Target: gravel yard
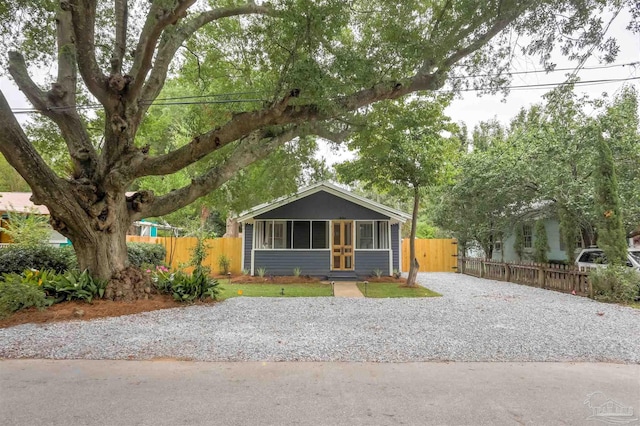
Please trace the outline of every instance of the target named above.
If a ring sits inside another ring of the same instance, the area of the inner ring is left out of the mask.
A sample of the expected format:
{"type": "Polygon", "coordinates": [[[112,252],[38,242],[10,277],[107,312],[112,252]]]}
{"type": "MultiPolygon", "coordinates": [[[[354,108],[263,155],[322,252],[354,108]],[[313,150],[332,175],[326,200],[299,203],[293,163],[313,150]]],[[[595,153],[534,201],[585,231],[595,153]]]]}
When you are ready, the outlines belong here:
{"type": "Polygon", "coordinates": [[[459,274],[433,273],[419,275],[419,282],[444,295],[439,298],[411,299],[264,298],[234,298],[215,305],[162,310],[121,317],[40,325],[26,324],[0,330],[0,358],[105,359],[141,359],[170,358],[213,361],[373,361],[383,362],[444,360],[460,361],[599,361],[640,363],[640,310],[595,302],[585,298],[513,284],[479,279],[459,274]]]}

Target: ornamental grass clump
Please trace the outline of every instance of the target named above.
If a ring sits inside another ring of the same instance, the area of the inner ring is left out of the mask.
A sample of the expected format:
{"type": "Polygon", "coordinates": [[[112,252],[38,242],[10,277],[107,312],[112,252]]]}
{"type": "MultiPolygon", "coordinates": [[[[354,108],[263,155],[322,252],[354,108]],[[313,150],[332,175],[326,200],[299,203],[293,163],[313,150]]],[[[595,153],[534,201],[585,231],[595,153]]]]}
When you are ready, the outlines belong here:
{"type": "Polygon", "coordinates": [[[628,267],[620,265],[610,265],[604,268],[597,268],[591,271],[589,275],[593,288],[594,298],[599,301],[625,303],[631,302],[640,297],[640,273],[628,267]]]}

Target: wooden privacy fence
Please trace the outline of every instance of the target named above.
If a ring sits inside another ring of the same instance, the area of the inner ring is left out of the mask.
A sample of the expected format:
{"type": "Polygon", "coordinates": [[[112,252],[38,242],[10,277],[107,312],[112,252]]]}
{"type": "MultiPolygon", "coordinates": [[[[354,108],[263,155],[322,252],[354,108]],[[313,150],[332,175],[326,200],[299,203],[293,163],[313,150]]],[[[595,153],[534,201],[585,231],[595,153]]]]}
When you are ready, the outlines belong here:
{"type": "Polygon", "coordinates": [[[482,278],[498,280],[566,292],[575,291],[578,295],[593,297],[593,290],[588,277],[588,272],[579,270],[573,266],[537,263],[524,264],[508,263],[476,258],[458,258],[458,272],[482,278]]]}
{"type": "MultiPolygon", "coordinates": [[[[457,240],[453,239],[415,239],[416,258],[418,259],[420,272],[455,272],[457,265],[457,240]]],[[[410,265],[410,256],[409,239],[402,239],[402,272],[408,272],[410,265]]]]}
{"type": "MultiPolygon", "coordinates": [[[[242,270],[241,260],[242,246],[242,238],[216,238],[204,240],[207,247],[207,256],[202,265],[210,267],[213,274],[218,274],[222,273],[219,266],[219,259],[221,255],[225,255],[230,261],[230,272],[233,274],[240,274],[242,270]]],[[[165,263],[175,269],[189,262],[193,249],[196,245],[197,239],[194,237],[151,237],[127,236],[127,242],[139,242],[160,244],[164,246],[167,252],[165,260],[165,263]]]]}

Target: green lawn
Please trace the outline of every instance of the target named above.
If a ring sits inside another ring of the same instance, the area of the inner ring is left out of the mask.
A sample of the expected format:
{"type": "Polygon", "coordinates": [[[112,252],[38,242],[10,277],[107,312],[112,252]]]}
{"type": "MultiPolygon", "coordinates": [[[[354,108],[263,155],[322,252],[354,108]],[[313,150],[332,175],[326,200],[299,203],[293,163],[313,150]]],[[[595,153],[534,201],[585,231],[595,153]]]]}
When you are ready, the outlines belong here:
{"type": "Polygon", "coordinates": [[[220,282],[221,291],[217,299],[224,300],[229,298],[242,296],[245,297],[313,297],[332,296],[332,292],[331,285],[318,283],[290,284],[259,284],[254,283],[242,284],[232,284],[220,282]],[[242,295],[237,294],[241,289],[242,295]]]}
{"type": "Polygon", "coordinates": [[[365,285],[362,281],[356,284],[360,290],[366,297],[375,298],[386,298],[409,297],[439,297],[442,295],[421,286],[414,287],[416,288],[403,287],[403,284],[393,283],[368,283],[365,294],[365,285]]]}

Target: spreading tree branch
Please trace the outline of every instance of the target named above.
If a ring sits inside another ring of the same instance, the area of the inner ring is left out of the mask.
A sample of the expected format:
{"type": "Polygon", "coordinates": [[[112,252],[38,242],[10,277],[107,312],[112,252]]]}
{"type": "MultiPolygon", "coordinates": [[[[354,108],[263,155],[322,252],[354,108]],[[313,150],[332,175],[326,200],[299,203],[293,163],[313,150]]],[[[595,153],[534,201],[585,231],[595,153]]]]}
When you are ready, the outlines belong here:
{"type": "Polygon", "coordinates": [[[23,56],[16,52],[9,52],[9,72],[18,86],[33,106],[54,122],[59,128],[77,169],[86,177],[92,176],[96,169],[97,159],[97,154],[91,143],[90,138],[82,121],[75,108],[76,104],[76,85],[77,81],[76,64],[76,51],[72,33],[71,14],[68,10],[60,9],[57,15],[58,71],[57,81],[53,84],[51,90],[47,92],[42,91],[30,77],[23,56]]]}
{"type": "Polygon", "coordinates": [[[237,172],[255,162],[265,158],[283,144],[306,133],[302,128],[295,126],[284,130],[279,134],[265,138],[266,132],[255,132],[242,140],[230,155],[219,165],[213,168],[203,175],[193,180],[191,184],[179,189],[170,192],[163,196],[155,198],[149,204],[140,204],[138,212],[134,213],[134,220],[146,217],[154,217],[168,214],[190,204],[197,199],[218,188],[234,176],[237,172]]]}
{"type": "Polygon", "coordinates": [[[132,83],[129,87],[128,96],[130,100],[137,100],[140,93],[144,85],[146,77],[152,66],[153,57],[156,50],[157,44],[163,32],[168,26],[176,24],[179,20],[186,16],[187,9],[194,4],[196,0],[175,0],[171,2],[164,0],[154,0],[149,11],[144,25],[140,35],[134,55],[134,61],[129,74],[133,79],[132,83]]]}
{"type": "Polygon", "coordinates": [[[141,93],[141,104],[137,116],[139,120],[145,113],[152,101],[158,96],[165,82],[169,66],[177,51],[183,43],[192,37],[199,29],[208,24],[217,20],[228,17],[258,14],[264,15],[272,13],[271,7],[265,6],[259,6],[252,2],[242,6],[221,8],[206,11],[201,13],[195,17],[185,22],[173,31],[165,31],[158,46],[156,58],[148,79],[145,83],[141,93]]]}
{"type": "Polygon", "coordinates": [[[98,65],[95,53],[95,30],[96,8],[96,0],[61,0],[61,7],[64,9],[70,9],[72,16],[72,21],[78,60],[78,68],[85,84],[87,88],[103,105],[107,105],[108,101],[107,92],[107,79],[100,69],[98,65]]]}
{"type": "Polygon", "coordinates": [[[64,183],[48,166],[30,142],[16,119],[1,90],[0,92],[0,150],[7,160],[20,174],[30,186],[36,198],[35,204],[50,204],[58,201],[64,195],[60,188],[64,183]]]}
{"type": "Polygon", "coordinates": [[[122,65],[126,49],[126,39],[128,19],[128,0],[114,0],[115,24],[115,33],[114,48],[111,60],[111,74],[117,74],[121,73],[122,65]]]}

